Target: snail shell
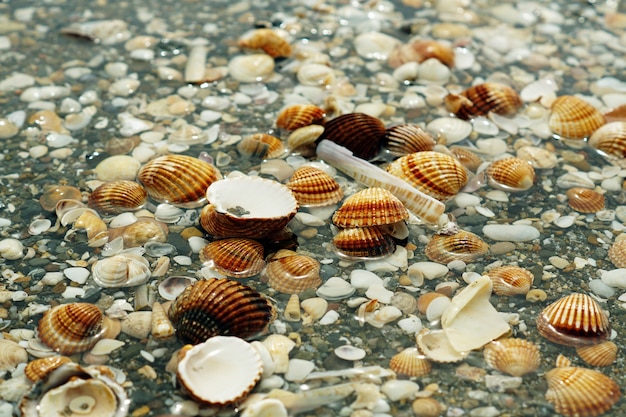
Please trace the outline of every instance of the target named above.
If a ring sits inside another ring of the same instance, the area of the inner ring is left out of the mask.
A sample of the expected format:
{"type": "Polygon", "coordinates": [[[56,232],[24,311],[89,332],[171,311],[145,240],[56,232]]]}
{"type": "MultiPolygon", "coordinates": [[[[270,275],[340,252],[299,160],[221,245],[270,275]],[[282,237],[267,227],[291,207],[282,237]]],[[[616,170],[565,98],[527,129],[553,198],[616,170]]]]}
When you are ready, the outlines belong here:
{"type": "Polygon", "coordinates": [[[292,294],[289,299],[285,307],[284,314],[283,313],[285,321],[295,322],[300,321],[301,315],[300,300],[298,294],[292,294]]]}
{"type": "Polygon", "coordinates": [[[157,339],[166,339],[174,335],[175,330],[163,306],[159,302],[155,302],[152,306],[151,327],[151,334],[157,339]]]}
{"type": "Polygon", "coordinates": [[[551,108],[551,113],[548,120],[549,126],[553,134],[569,139],[583,139],[588,137],[603,125],[605,124],[604,116],[593,106],[581,98],[574,96],[561,96],[554,101],[551,108]]]}
{"type": "Polygon", "coordinates": [[[523,103],[518,93],[510,87],[503,84],[495,83],[481,83],[467,89],[460,94],[450,94],[445,97],[444,102],[446,109],[460,118],[466,120],[477,116],[486,115],[490,112],[506,116],[514,115],[519,109],[523,103]]]}

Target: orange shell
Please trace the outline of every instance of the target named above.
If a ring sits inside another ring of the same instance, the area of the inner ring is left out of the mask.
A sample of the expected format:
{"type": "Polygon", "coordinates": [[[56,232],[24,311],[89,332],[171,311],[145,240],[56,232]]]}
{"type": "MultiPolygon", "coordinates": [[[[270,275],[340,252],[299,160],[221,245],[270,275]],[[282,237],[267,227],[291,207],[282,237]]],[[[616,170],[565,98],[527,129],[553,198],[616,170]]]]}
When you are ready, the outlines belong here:
{"type": "Polygon", "coordinates": [[[44,191],[39,200],[41,207],[46,211],[55,211],[57,204],[60,200],[74,200],[80,202],[82,198],[81,191],[76,187],[65,185],[52,185],[44,187],[44,191]]]}
{"type": "Polygon", "coordinates": [[[406,375],[410,377],[419,377],[430,373],[432,366],[430,362],[426,357],[426,356],[420,353],[417,347],[409,347],[398,353],[391,358],[389,362],[389,368],[397,374],[406,375]]]}
{"type": "Polygon", "coordinates": [[[391,237],[383,233],[377,227],[359,227],[340,230],[333,238],[333,243],[339,256],[349,259],[371,259],[382,258],[390,255],[394,252],[396,247],[395,243],[391,237]]]}
{"type": "Polygon", "coordinates": [[[206,263],[223,275],[236,278],[246,278],[256,275],[261,272],[265,265],[264,256],[264,250],[262,244],[252,239],[240,238],[229,238],[211,242],[202,249],[199,254],[201,261],[206,263]]]}
{"type": "Polygon", "coordinates": [[[451,47],[435,40],[418,40],[409,44],[399,45],[390,53],[388,60],[389,65],[394,69],[408,62],[416,62],[420,63],[430,58],[434,58],[450,68],[454,67],[454,52],[451,47]]]}
{"type": "Polygon", "coordinates": [[[614,242],[611,246],[608,251],[608,256],[611,262],[618,268],[626,268],[626,238],[625,240],[621,240],[614,242]]]}
{"type": "Polygon", "coordinates": [[[483,162],[482,158],[477,154],[469,149],[461,146],[450,146],[449,150],[454,157],[467,169],[474,172],[478,169],[483,162]]]}
{"type": "Polygon", "coordinates": [[[539,333],[545,338],[555,343],[573,346],[579,346],[596,344],[610,337],[610,324],[607,316],[596,301],[588,295],[580,293],[573,293],[561,298],[548,306],[538,315],[537,326],[539,333]]]}
{"type": "Polygon", "coordinates": [[[499,266],[484,273],[492,279],[492,289],[494,294],[507,296],[522,295],[527,294],[533,282],[534,278],[533,274],[526,269],[515,266],[499,266]]]}
{"type": "Polygon", "coordinates": [[[566,194],[568,198],[568,205],[573,209],[581,213],[595,213],[604,209],[605,207],[605,200],[604,195],[594,190],[582,187],[575,187],[567,190],[566,194]]]}
{"type": "Polygon", "coordinates": [[[314,207],[330,205],[339,202],[344,196],[343,190],[335,179],[323,171],[319,169],[309,166],[303,166],[296,170],[286,185],[290,189],[297,200],[299,205],[303,207],[314,207]]]}
{"type": "Polygon", "coordinates": [[[342,228],[359,227],[392,224],[409,218],[409,214],[401,201],[391,193],[384,189],[376,187],[372,187],[360,191],[347,198],[339,209],[334,214],[331,221],[337,226],[342,228]]]}
{"type": "Polygon", "coordinates": [[[271,29],[265,28],[259,28],[242,37],[238,42],[239,46],[244,48],[261,49],[273,58],[282,57],[288,57],[292,54],[292,49],[288,41],[271,29]]]}
{"type": "Polygon", "coordinates": [[[598,128],[589,138],[589,145],[608,154],[622,158],[626,157],[626,121],[614,121],[606,124],[598,128]]]}
{"type": "Polygon", "coordinates": [[[322,138],[327,139],[352,151],[355,156],[366,160],[374,157],[378,154],[385,139],[386,130],[382,121],[375,117],[362,113],[349,113],[337,117],[327,122],[326,123],[322,138]]]}
{"type": "Polygon", "coordinates": [[[150,217],[138,217],[136,222],[123,227],[109,229],[109,241],[121,236],[123,239],[125,248],[139,247],[148,242],[166,242],[169,231],[167,224],[156,220],[150,217]]]}
{"type": "Polygon", "coordinates": [[[511,192],[525,191],[533,186],[535,179],[535,173],[534,169],[530,163],[522,158],[512,157],[494,161],[488,168],[486,172],[491,187],[511,192]]]}
{"type": "Polygon", "coordinates": [[[321,285],[322,281],[320,275],[320,262],[309,256],[298,254],[294,254],[269,261],[264,274],[268,277],[268,285],[272,288],[279,292],[287,294],[297,294],[309,288],[315,289],[321,285]]]}
{"type": "Polygon", "coordinates": [[[88,303],[71,303],[57,306],[45,312],[39,322],[38,327],[38,331],[39,337],[43,343],[58,352],[64,355],[70,355],[74,353],[87,351],[92,348],[103,335],[104,329],[102,325],[104,316],[102,312],[96,305],[88,303]]]}
{"type": "Polygon", "coordinates": [[[387,129],[386,136],[386,147],[392,155],[401,156],[412,153],[424,151],[432,151],[435,145],[435,141],[430,133],[413,124],[400,124],[387,129]]]}
{"type": "Polygon", "coordinates": [[[506,116],[514,115],[519,109],[523,103],[518,93],[513,89],[507,85],[496,83],[482,83],[468,88],[460,94],[450,94],[445,97],[444,102],[446,109],[460,118],[466,120],[477,116],[486,115],[490,112],[506,116]]]}
{"type": "Polygon", "coordinates": [[[618,346],[613,341],[607,341],[594,345],[576,347],[576,352],[583,361],[592,366],[602,367],[612,365],[615,361],[617,357],[618,346]]]}
{"type": "Polygon", "coordinates": [[[242,156],[249,157],[255,157],[269,159],[279,158],[285,155],[286,151],[286,148],[283,142],[278,138],[269,134],[263,133],[258,133],[246,137],[237,143],[237,150],[242,156]]]}
{"type": "Polygon", "coordinates": [[[206,200],[206,193],[208,186],[222,177],[219,171],[211,164],[196,158],[184,155],[164,155],[148,162],[139,170],[138,179],[144,186],[150,197],[159,202],[164,202],[183,207],[200,207],[206,200]]]}
{"type": "Polygon", "coordinates": [[[46,378],[49,373],[66,363],[73,362],[68,356],[51,356],[48,357],[36,359],[28,363],[24,369],[24,372],[27,378],[34,383],[46,378]]]}
{"type": "Polygon", "coordinates": [[[621,397],[620,387],[611,379],[602,373],[594,370],[577,367],[557,367],[546,373],[548,389],[544,397],[554,406],[556,413],[570,417],[595,417],[607,412],[621,397]]]}
{"type": "Polygon", "coordinates": [[[282,109],[278,114],[276,124],[279,128],[291,131],[314,124],[318,125],[323,123],[325,115],[326,115],[325,110],[315,105],[309,104],[293,104],[282,109]]]}
{"type": "Polygon", "coordinates": [[[470,232],[464,231],[460,231],[452,235],[442,235],[438,234],[434,235],[425,247],[425,254],[431,261],[439,263],[446,264],[454,260],[460,260],[469,264],[487,253],[489,246],[478,236],[470,232]]]}
{"type": "Polygon", "coordinates": [[[552,105],[548,123],[552,133],[561,137],[571,139],[583,139],[588,137],[605,123],[604,116],[594,107],[583,99],[575,96],[561,96],[556,99],[552,105]]]}
{"type": "Polygon", "coordinates": [[[527,340],[514,338],[510,338],[489,342],[484,348],[483,353],[485,361],[488,366],[501,372],[514,376],[521,376],[536,371],[540,365],[541,357],[539,349],[535,344],[527,340]]]}
{"type": "Polygon", "coordinates": [[[417,308],[420,313],[425,314],[431,302],[435,299],[441,297],[446,297],[446,295],[442,293],[438,292],[427,292],[420,295],[417,299],[417,308]]]}
{"type": "Polygon", "coordinates": [[[466,184],[468,179],[465,169],[456,158],[446,154],[432,151],[426,151],[409,154],[399,158],[394,161],[387,167],[387,171],[391,174],[402,179],[424,193],[432,197],[442,201],[450,198],[457,194],[466,184]]]}
{"type": "Polygon", "coordinates": [[[88,205],[102,215],[116,215],[124,212],[140,210],[146,204],[148,195],[142,185],[134,181],[122,180],[103,183],[90,194],[88,201],[88,205]]]}

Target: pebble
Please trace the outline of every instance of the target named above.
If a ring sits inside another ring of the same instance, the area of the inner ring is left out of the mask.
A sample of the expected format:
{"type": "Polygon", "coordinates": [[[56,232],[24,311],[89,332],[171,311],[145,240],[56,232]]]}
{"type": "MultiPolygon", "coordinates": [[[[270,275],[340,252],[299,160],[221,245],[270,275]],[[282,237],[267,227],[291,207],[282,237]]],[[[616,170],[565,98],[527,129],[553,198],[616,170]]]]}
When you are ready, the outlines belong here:
{"type": "Polygon", "coordinates": [[[523,225],[517,224],[513,225],[509,224],[504,225],[500,224],[490,224],[483,227],[482,231],[485,236],[493,240],[499,241],[526,242],[539,238],[540,234],[538,230],[534,227],[529,225],[523,225]]]}
{"type": "Polygon", "coordinates": [[[604,298],[610,298],[615,294],[615,290],[600,279],[594,279],[589,281],[589,287],[592,292],[597,295],[604,298]]]}
{"type": "Polygon", "coordinates": [[[91,272],[87,269],[82,267],[70,267],[63,270],[63,274],[71,281],[81,285],[85,284],[91,272]]]}
{"type": "Polygon", "coordinates": [[[603,271],[601,275],[601,281],[606,285],[610,287],[622,289],[626,289],[626,269],[621,268],[608,271],[603,271]]]}
{"type": "Polygon", "coordinates": [[[516,389],[520,386],[522,382],[522,378],[518,377],[502,375],[486,375],[485,378],[486,387],[491,391],[500,392],[504,392],[508,390],[516,389]]]}
{"type": "Polygon", "coordinates": [[[571,262],[567,260],[558,256],[552,256],[547,260],[555,267],[559,269],[563,269],[567,267],[570,263],[571,262]]]}
{"type": "Polygon", "coordinates": [[[393,291],[388,290],[381,284],[371,284],[365,293],[366,296],[371,299],[375,299],[384,304],[389,304],[393,295],[393,291]]]}
{"type": "Polygon", "coordinates": [[[383,280],[374,273],[370,271],[359,269],[354,269],[350,274],[350,282],[353,287],[357,289],[367,289],[374,285],[383,285],[383,280]]]}

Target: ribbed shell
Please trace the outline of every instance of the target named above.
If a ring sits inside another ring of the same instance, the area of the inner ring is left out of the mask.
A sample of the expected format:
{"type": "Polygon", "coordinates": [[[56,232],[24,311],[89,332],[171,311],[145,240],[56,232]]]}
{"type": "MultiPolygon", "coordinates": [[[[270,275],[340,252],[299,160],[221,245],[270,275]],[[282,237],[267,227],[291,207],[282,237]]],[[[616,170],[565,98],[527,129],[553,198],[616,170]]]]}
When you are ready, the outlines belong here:
{"type": "Polygon", "coordinates": [[[270,159],[279,158],[285,155],[286,151],[285,144],[278,138],[272,135],[264,133],[257,133],[243,138],[237,145],[237,150],[242,156],[249,157],[254,157],[270,159]]]}
{"type": "Polygon", "coordinates": [[[556,412],[567,417],[595,417],[607,412],[621,397],[620,387],[611,379],[602,373],[594,370],[577,367],[557,367],[546,373],[548,388],[545,397],[554,407],[556,412]]]}
{"type": "Polygon", "coordinates": [[[296,254],[291,255],[272,260],[266,266],[265,274],[268,278],[268,285],[279,292],[289,294],[297,294],[309,288],[315,289],[321,285],[322,281],[320,275],[320,263],[315,259],[306,255],[296,254]]]}
{"type": "Polygon", "coordinates": [[[503,84],[495,83],[483,83],[470,87],[459,94],[450,94],[444,98],[444,102],[446,109],[460,118],[466,120],[477,116],[486,115],[490,112],[506,116],[514,115],[522,105],[523,103],[518,93],[513,89],[503,84]]]}
{"type": "Polygon", "coordinates": [[[24,369],[25,376],[32,382],[35,383],[47,377],[49,373],[66,363],[73,362],[68,356],[51,356],[48,357],[36,359],[28,363],[24,369]]]}
{"type": "Polygon", "coordinates": [[[333,238],[333,243],[338,255],[350,259],[371,259],[382,258],[391,255],[395,250],[396,246],[394,241],[390,236],[383,233],[376,227],[359,227],[340,230],[333,238]]]}
{"type": "Polygon", "coordinates": [[[486,172],[490,186],[504,191],[513,192],[519,192],[528,190],[534,184],[535,178],[535,173],[534,169],[530,163],[522,158],[512,157],[495,161],[489,166],[486,172]]]}
{"type": "Polygon", "coordinates": [[[124,242],[124,247],[127,248],[138,247],[143,245],[148,242],[166,242],[169,231],[167,224],[156,220],[150,217],[138,217],[136,222],[123,227],[109,229],[109,239],[110,241],[118,237],[122,237],[124,242]]]}
{"type": "Polygon", "coordinates": [[[567,190],[566,194],[568,198],[568,205],[573,209],[581,213],[595,213],[604,209],[605,207],[605,200],[604,195],[592,189],[581,187],[575,187],[567,190]]]}
{"type": "Polygon", "coordinates": [[[593,106],[581,98],[574,96],[561,96],[556,99],[552,105],[548,123],[552,133],[561,137],[571,139],[583,139],[589,137],[600,127],[605,124],[604,116],[593,106]]]}
{"type": "Polygon", "coordinates": [[[614,242],[611,246],[608,251],[608,256],[611,262],[618,268],[626,268],[626,239],[614,242]]]}
{"type": "Polygon", "coordinates": [[[91,271],[93,279],[99,286],[107,288],[118,288],[136,286],[146,283],[151,276],[150,264],[147,259],[138,254],[132,253],[125,253],[97,260],[92,266],[91,271]]]}
{"type": "Polygon", "coordinates": [[[417,152],[426,151],[432,151],[435,145],[435,141],[430,133],[424,130],[418,126],[413,124],[400,124],[387,129],[386,134],[386,139],[385,146],[392,155],[401,156],[417,152]]]}
{"type": "Polygon", "coordinates": [[[482,158],[477,154],[467,148],[460,146],[450,146],[449,150],[452,154],[465,168],[471,171],[475,172],[483,162],[482,158]]]}
{"type": "Polygon", "coordinates": [[[520,267],[508,265],[494,268],[485,273],[487,275],[492,279],[492,290],[494,294],[505,296],[524,295],[528,293],[533,282],[534,278],[533,274],[526,269],[520,267]]]}
{"type": "Polygon", "coordinates": [[[255,224],[245,225],[230,217],[218,212],[213,204],[208,204],[201,209],[199,221],[203,229],[210,235],[221,238],[236,237],[258,238],[265,234],[265,231],[259,230],[255,224]]]}
{"type": "Polygon", "coordinates": [[[583,346],[576,347],[577,353],[582,360],[591,366],[601,367],[613,365],[617,357],[618,347],[613,341],[606,341],[595,345],[583,346]]]}
{"type": "Polygon", "coordinates": [[[64,355],[70,355],[74,353],[87,351],[92,348],[103,335],[104,331],[103,324],[103,314],[101,310],[93,304],[85,303],[72,303],[70,304],[65,304],[54,307],[44,313],[38,324],[38,331],[39,337],[43,343],[58,352],[64,355]]]}
{"type": "Polygon", "coordinates": [[[138,173],[138,180],[143,184],[151,198],[159,202],[168,203],[183,207],[200,207],[206,200],[206,193],[208,186],[222,177],[219,171],[211,164],[196,158],[184,155],[166,155],[154,159],[145,164],[138,173]]]}
{"type": "Polygon", "coordinates": [[[460,231],[452,235],[442,235],[438,234],[434,235],[425,247],[425,254],[431,261],[443,264],[446,264],[454,260],[460,260],[469,263],[474,261],[484,255],[488,251],[489,247],[480,237],[470,232],[464,231],[460,231]]]}
{"type": "Polygon", "coordinates": [[[135,211],[144,207],[147,201],[147,193],[143,186],[135,181],[121,180],[104,183],[96,188],[90,195],[88,201],[88,205],[102,215],[116,215],[124,212],[135,211]]]}
{"type": "Polygon", "coordinates": [[[267,299],[250,287],[230,279],[209,279],[199,281],[188,287],[182,293],[171,305],[169,315],[176,329],[177,337],[184,343],[198,344],[215,335],[225,335],[249,338],[264,331],[275,316],[274,308],[267,299]]]}
{"type": "Polygon", "coordinates": [[[409,218],[409,214],[402,202],[391,193],[384,189],[376,187],[371,187],[358,192],[347,198],[339,209],[333,215],[332,220],[335,225],[342,228],[357,227],[392,224],[409,218]]]}
{"type": "Polygon", "coordinates": [[[614,121],[606,124],[598,128],[589,138],[588,142],[590,146],[606,153],[612,155],[622,158],[626,157],[626,121],[614,121]]]}
{"type": "Polygon", "coordinates": [[[277,127],[291,131],[314,124],[318,125],[323,123],[325,115],[326,115],[325,110],[317,106],[310,104],[293,104],[282,109],[277,116],[276,123],[277,127]]]}
{"type": "Polygon", "coordinates": [[[387,171],[393,175],[404,180],[419,190],[428,195],[441,201],[449,199],[458,193],[467,182],[468,178],[464,167],[460,164],[458,160],[449,155],[432,151],[425,151],[410,154],[399,158],[394,161],[387,167],[387,171]]]}
{"type": "Polygon", "coordinates": [[[535,344],[528,340],[513,338],[492,341],[486,345],[483,350],[484,359],[488,366],[501,372],[514,376],[522,376],[536,371],[540,365],[541,357],[539,349],[535,344]]]}
{"type": "Polygon", "coordinates": [[[378,154],[385,139],[386,130],[382,121],[375,117],[360,113],[349,113],[337,117],[327,122],[321,138],[327,139],[352,151],[355,156],[366,160],[374,157],[378,154]]]}
{"type": "Polygon", "coordinates": [[[240,47],[255,49],[262,49],[267,54],[274,58],[281,57],[288,57],[291,55],[292,49],[288,41],[273,30],[268,28],[259,28],[245,34],[239,39],[238,43],[240,47]]]}
{"type": "Polygon", "coordinates": [[[224,275],[236,278],[245,278],[253,276],[261,272],[265,265],[264,256],[264,250],[262,244],[254,240],[245,238],[229,238],[211,242],[202,249],[199,255],[201,260],[207,263],[213,268],[224,275]]]}
{"type": "Polygon", "coordinates": [[[565,296],[546,307],[537,317],[537,327],[540,334],[547,339],[555,343],[572,346],[579,346],[596,344],[610,337],[610,324],[607,316],[596,301],[588,295],[579,293],[574,293],[565,296]]]}
{"type": "Polygon", "coordinates": [[[341,201],[344,195],[343,191],[337,181],[332,177],[320,169],[308,166],[303,166],[296,170],[286,185],[292,192],[301,207],[314,207],[330,205],[341,201]]]}
{"type": "Polygon", "coordinates": [[[389,368],[397,374],[406,375],[412,377],[419,377],[430,373],[432,366],[430,362],[426,357],[426,356],[420,353],[417,347],[409,347],[398,353],[391,358],[389,364],[389,368]]]}

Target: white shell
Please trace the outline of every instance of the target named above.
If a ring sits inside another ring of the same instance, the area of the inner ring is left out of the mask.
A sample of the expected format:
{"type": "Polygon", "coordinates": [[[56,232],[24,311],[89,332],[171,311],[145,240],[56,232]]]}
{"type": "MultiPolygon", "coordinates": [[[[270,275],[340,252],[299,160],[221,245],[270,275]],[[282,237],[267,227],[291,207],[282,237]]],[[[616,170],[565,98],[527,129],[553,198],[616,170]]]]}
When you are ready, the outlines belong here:
{"type": "Polygon", "coordinates": [[[295,342],[286,336],[278,334],[272,334],[265,338],[261,343],[266,347],[270,354],[274,363],[274,373],[283,373],[287,371],[289,363],[289,353],[295,346],[295,342]]]}
{"type": "Polygon", "coordinates": [[[305,325],[310,324],[320,319],[326,312],[328,308],[328,301],[323,298],[319,297],[314,297],[302,301],[300,305],[304,313],[302,317],[302,324],[305,325]]]}
{"type": "Polygon", "coordinates": [[[9,260],[16,260],[22,258],[24,255],[24,246],[19,240],[11,238],[7,238],[0,241],[0,257],[9,260]]]}
{"type": "Polygon", "coordinates": [[[440,136],[444,137],[448,145],[462,141],[472,133],[472,125],[467,121],[451,117],[441,117],[429,122],[426,126],[426,130],[436,138],[440,136]]]}
{"type": "Polygon", "coordinates": [[[461,352],[456,350],[451,346],[448,338],[444,331],[439,329],[436,330],[424,329],[417,335],[416,340],[417,344],[423,354],[433,361],[447,363],[461,361],[469,355],[470,351],[461,352]]]}
{"type": "Polygon", "coordinates": [[[347,281],[341,278],[337,277],[332,277],[324,282],[324,284],[317,289],[316,293],[318,296],[330,301],[339,300],[350,296],[357,290],[349,284],[347,281]]]}
{"type": "Polygon", "coordinates": [[[150,278],[151,274],[149,262],[141,256],[133,253],[125,253],[100,260],[96,262],[92,265],[92,273],[94,281],[102,287],[109,288],[114,288],[135,286],[143,284],[150,278]]]}
{"type": "Polygon", "coordinates": [[[251,54],[249,55],[242,55],[233,57],[228,64],[229,75],[238,81],[250,83],[257,82],[261,82],[271,77],[274,71],[274,59],[266,54],[251,54]]]}
{"type": "Polygon", "coordinates": [[[277,399],[266,398],[252,404],[248,405],[245,409],[241,414],[241,417],[288,417],[287,411],[285,407],[281,401],[277,399]]]}

